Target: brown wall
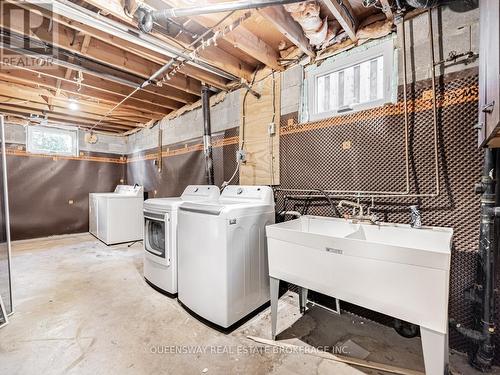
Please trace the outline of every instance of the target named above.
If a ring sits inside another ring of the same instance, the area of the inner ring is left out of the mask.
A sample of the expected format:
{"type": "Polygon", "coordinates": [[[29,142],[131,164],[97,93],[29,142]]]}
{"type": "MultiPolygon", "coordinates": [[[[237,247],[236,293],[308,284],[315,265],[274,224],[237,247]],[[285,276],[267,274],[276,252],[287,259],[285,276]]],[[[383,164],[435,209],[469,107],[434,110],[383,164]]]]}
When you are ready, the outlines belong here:
{"type": "Polygon", "coordinates": [[[105,192],[114,190],[115,186],[125,177],[125,164],[115,155],[95,154],[78,158],[51,157],[40,155],[30,155],[21,150],[10,148],[7,154],[7,162],[9,193],[11,235],[13,240],[32,238],[63,234],[84,232],[88,231],[88,193],[93,192],[105,192]],[[69,204],[69,200],[73,200],[73,204],[69,204]]]}
{"type": "MultiPolygon", "coordinates": [[[[137,183],[143,185],[150,197],[162,197],[179,196],[187,185],[194,184],[206,184],[205,162],[201,137],[184,142],[163,146],[162,153],[163,163],[161,173],[154,162],[158,155],[158,148],[130,155],[127,165],[127,181],[131,184],[137,183]]],[[[234,128],[212,135],[215,183],[218,187],[232,175],[236,166],[236,151],[238,147],[238,128],[234,128]]],[[[233,183],[238,183],[238,178],[236,177],[233,183]]]]}

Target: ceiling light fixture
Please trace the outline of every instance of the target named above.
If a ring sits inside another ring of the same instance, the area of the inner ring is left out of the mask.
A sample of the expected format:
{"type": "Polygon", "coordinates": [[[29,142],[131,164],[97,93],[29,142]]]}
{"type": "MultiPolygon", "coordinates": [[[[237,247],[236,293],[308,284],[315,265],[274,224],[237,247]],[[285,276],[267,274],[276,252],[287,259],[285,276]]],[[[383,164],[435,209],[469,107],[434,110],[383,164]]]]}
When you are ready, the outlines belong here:
{"type": "Polygon", "coordinates": [[[69,99],[68,109],[75,111],[79,109],[78,100],[76,99],[69,99]]]}

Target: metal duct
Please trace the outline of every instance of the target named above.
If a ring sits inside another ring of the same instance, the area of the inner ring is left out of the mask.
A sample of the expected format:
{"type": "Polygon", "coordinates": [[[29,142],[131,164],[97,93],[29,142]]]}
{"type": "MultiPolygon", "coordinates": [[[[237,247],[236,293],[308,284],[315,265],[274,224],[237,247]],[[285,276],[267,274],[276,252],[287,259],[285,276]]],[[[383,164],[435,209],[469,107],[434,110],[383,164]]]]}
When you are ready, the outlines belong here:
{"type": "Polygon", "coordinates": [[[200,6],[181,8],[173,8],[154,11],[149,11],[145,9],[141,9],[138,17],[139,21],[138,25],[141,30],[147,33],[149,33],[152,29],[154,21],[164,21],[170,18],[181,17],[185,17],[215,13],[220,13],[240,10],[260,8],[276,5],[281,5],[301,2],[302,0],[246,0],[242,1],[238,1],[212,4],[200,6]]]}
{"type": "Polygon", "coordinates": [[[438,0],[406,0],[406,3],[414,8],[423,8],[428,9],[437,6],[442,1],[438,0]]]}
{"type": "Polygon", "coordinates": [[[211,128],[210,105],[210,90],[209,86],[205,85],[202,88],[202,104],[203,116],[204,132],[203,139],[206,168],[207,181],[208,185],[214,185],[214,172],[213,159],[211,139],[211,128]]]}

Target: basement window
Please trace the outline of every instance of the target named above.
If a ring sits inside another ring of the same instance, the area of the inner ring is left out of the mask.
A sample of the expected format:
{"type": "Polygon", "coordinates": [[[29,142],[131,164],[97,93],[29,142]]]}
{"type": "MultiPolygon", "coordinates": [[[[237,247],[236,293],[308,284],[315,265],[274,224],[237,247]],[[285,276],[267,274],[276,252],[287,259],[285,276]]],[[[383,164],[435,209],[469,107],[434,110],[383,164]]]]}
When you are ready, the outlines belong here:
{"type": "Polygon", "coordinates": [[[334,57],[326,61],[320,66],[314,66],[306,71],[307,103],[307,115],[305,120],[314,121],[338,115],[367,109],[379,106],[392,101],[395,96],[394,73],[394,46],[393,37],[379,41],[375,41],[366,46],[362,46],[334,57]]]}
{"type": "Polygon", "coordinates": [[[40,126],[27,126],[27,152],[37,154],[61,155],[66,156],[78,156],[78,133],[77,129],[70,129],[54,127],[40,126]]]}

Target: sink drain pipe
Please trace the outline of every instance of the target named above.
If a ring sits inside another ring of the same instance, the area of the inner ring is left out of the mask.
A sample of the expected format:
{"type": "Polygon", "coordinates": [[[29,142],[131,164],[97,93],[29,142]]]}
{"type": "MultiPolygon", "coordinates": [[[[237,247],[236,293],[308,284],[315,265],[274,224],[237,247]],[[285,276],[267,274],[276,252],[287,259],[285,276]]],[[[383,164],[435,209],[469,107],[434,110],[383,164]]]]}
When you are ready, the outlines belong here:
{"type": "Polygon", "coordinates": [[[203,143],[205,159],[207,181],[208,185],[214,185],[214,177],[213,156],[211,140],[211,128],[210,105],[210,89],[208,85],[202,85],[202,99],[203,121],[204,128],[203,143]]]}
{"type": "Polygon", "coordinates": [[[479,240],[479,254],[476,283],[465,294],[466,298],[475,304],[477,309],[475,316],[475,325],[474,329],[467,328],[450,320],[451,326],[474,343],[474,347],[469,354],[470,365],[483,372],[490,370],[495,352],[495,348],[493,340],[496,330],[494,319],[495,315],[495,267],[497,247],[495,232],[495,219],[500,216],[500,207],[496,207],[496,176],[500,167],[496,161],[496,152],[490,149],[485,149],[483,170],[481,180],[475,187],[475,192],[481,194],[481,216],[479,240]]]}

